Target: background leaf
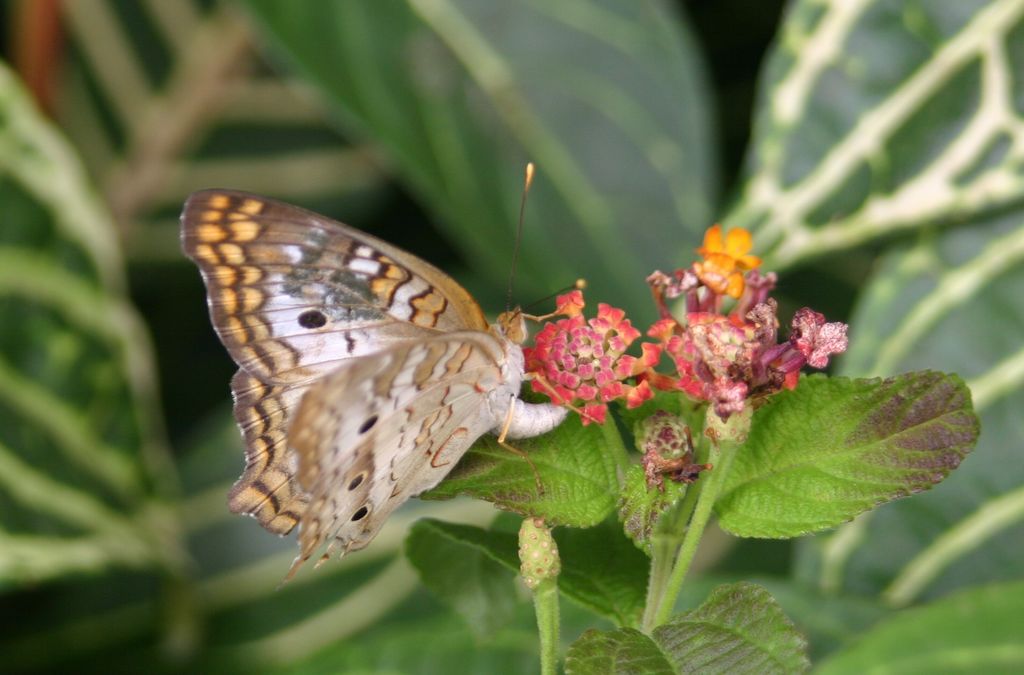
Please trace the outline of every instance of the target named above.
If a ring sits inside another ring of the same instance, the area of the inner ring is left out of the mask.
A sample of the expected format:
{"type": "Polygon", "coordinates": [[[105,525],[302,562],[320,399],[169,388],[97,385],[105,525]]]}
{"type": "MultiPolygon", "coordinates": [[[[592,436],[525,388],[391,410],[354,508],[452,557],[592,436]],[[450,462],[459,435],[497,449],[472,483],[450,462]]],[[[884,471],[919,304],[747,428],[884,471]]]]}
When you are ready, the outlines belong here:
{"type": "MultiPolygon", "coordinates": [[[[625,539],[617,522],[610,520],[590,529],[557,528],[554,532],[562,567],[558,582],[559,592],[581,606],[620,625],[633,625],[638,622],[646,589],[646,558],[625,539]]],[[[426,584],[433,589],[457,583],[459,575],[449,572],[467,564],[467,558],[483,555],[518,576],[520,566],[516,529],[505,526],[511,524],[511,517],[504,517],[491,530],[436,521],[422,521],[414,528],[408,551],[413,563],[419,567],[426,584]],[[428,568],[422,564],[429,560],[442,568],[428,568]],[[425,551],[429,541],[438,544],[432,551],[425,551]]],[[[461,595],[466,594],[476,603],[482,595],[462,589],[449,594],[449,598],[457,602],[461,595]]]]}
{"type": "Polygon", "coordinates": [[[560,528],[554,532],[562,563],[562,572],[559,578],[559,588],[586,607],[613,620],[617,625],[637,627],[642,612],[646,591],[647,558],[623,535],[621,526],[615,519],[609,519],[598,526],[586,529],[560,528]]]}
{"type": "Polygon", "coordinates": [[[740,536],[788,537],[828,528],[883,502],[930,488],[958,466],[977,438],[979,424],[971,408],[969,392],[958,377],[934,372],[916,372],[882,380],[854,380],[816,376],[806,377],[795,390],[781,392],[757,411],[748,443],[738,453],[716,505],[722,528],[740,536]]]}
{"type": "Polygon", "coordinates": [[[0,588],[50,581],[74,574],[99,574],[111,568],[181,572],[182,560],[175,519],[164,499],[173,496],[176,485],[157,415],[151,356],[143,325],[125,298],[121,257],[109,221],[69,147],[52,126],[41,118],[14,75],[0,63],[0,200],[4,204],[0,239],[0,397],[0,588]]]}
{"type": "Polygon", "coordinates": [[[508,270],[523,166],[528,158],[538,163],[538,175],[531,193],[527,231],[519,275],[521,297],[544,296],[579,276],[590,278],[595,296],[649,315],[646,287],[640,282],[653,268],[673,264],[690,243],[680,233],[696,234],[710,222],[716,191],[716,174],[703,81],[690,37],[668,3],[657,1],[638,4],[624,0],[558,3],[526,2],[513,5],[472,0],[409,0],[369,11],[359,4],[302,0],[284,5],[263,0],[249,0],[247,4],[292,65],[319,88],[350,128],[373,137],[385,151],[402,177],[442,220],[457,245],[488,274],[490,282],[500,289],[508,270]],[[308,40],[313,31],[324,39],[308,40]]]}
{"type": "Polygon", "coordinates": [[[406,555],[417,570],[421,581],[443,602],[452,606],[466,621],[469,628],[479,637],[487,637],[509,622],[516,608],[517,601],[514,583],[515,572],[508,569],[507,561],[518,556],[515,538],[507,533],[494,533],[469,526],[448,524],[424,518],[414,525],[406,541],[406,555]],[[486,545],[481,545],[480,540],[487,540],[486,545]],[[497,556],[490,551],[502,551],[497,556]]]}
{"type": "Polygon", "coordinates": [[[383,171],[365,146],[351,145],[334,129],[322,104],[296,83],[269,72],[252,26],[231,3],[127,3],[114,0],[85,0],[62,7],[62,19],[71,47],[62,71],[62,87],[54,105],[55,114],[78,147],[95,182],[101,186],[130,257],[155,262],[180,258],[178,215],[184,197],[194,190],[226,186],[270,195],[322,209],[339,206],[349,219],[357,219],[386,194],[383,171]]]}
{"type": "Polygon", "coordinates": [[[1020,85],[1013,76],[1020,64],[1024,6],[1019,0],[947,4],[877,0],[854,3],[799,0],[789,8],[783,34],[766,67],[743,194],[725,221],[754,230],[758,245],[776,269],[897,233],[940,223],[961,223],[1003,207],[1016,206],[1024,195],[1019,148],[1012,140],[1022,115],[1015,103],[1020,85]]]}
{"type": "Polygon", "coordinates": [[[897,607],[919,599],[934,598],[970,584],[1019,578],[1024,572],[1024,552],[1018,543],[1024,534],[1024,470],[1019,462],[1024,434],[1017,412],[1024,403],[1019,339],[1012,326],[1024,320],[1018,295],[1024,287],[1020,258],[1021,222],[1019,215],[1009,214],[973,223],[972,227],[923,238],[916,244],[892,251],[882,262],[854,319],[864,326],[865,341],[854,340],[846,371],[869,374],[886,370],[943,364],[966,377],[983,426],[977,449],[936,491],[915,497],[912,503],[895,503],[868,514],[831,535],[800,544],[799,578],[829,591],[845,590],[862,594],[882,593],[886,601],[897,607]],[[872,551],[886,550],[884,557],[872,551]]]}
{"type": "Polygon", "coordinates": [[[985,586],[954,594],[930,604],[908,610],[880,623],[867,633],[855,644],[837,653],[823,663],[816,671],[823,674],[862,673],[881,668],[889,672],[1000,673],[1020,672],[1024,665],[1024,652],[1021,648],[1019,628],[1024,620],[1024,584],[1019,582],[985,586]]]}

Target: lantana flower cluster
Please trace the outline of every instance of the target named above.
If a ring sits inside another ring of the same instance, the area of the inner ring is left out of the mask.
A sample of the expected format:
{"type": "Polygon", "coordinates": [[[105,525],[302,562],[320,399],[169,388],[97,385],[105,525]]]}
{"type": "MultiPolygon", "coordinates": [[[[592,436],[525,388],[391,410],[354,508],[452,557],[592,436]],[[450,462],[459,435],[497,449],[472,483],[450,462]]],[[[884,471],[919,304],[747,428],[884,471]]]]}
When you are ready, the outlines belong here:
{"type": "Polygon", "coordinates": [[[709,404],[723,420],[745,408],[747,402],[796,385],[802,367],[826,368],[830,356],[847,348],[846,324],[826,321],[823,315],[806,307],[795,312],[787,339],[780,341],[776,301],[769,296],[777,281],[775,273],[759,273],[760,258],[750,254],[752,242],[749,232],[735,227],[724,238],[719,224],[706,232],[703,244],[697,251],[702,260],[668,274],[657,270],[647,278],[660,317],[645,333],[654,340],[640,343],[639,357],[625,352],[641,335],[621,310],[602,303],[595,318],[583,319],[583,294],[578,290],[559,297],[555,314],[565,317],[545,325],[536,338],[535,347],[524,350],[533,389],[579,411],[584,423],[605,421],[609,401],[620,400],[633,409],[652,397],[654,390],[677,391],[709,404]],[[677,301],[684,310],[677,319],[668,302],[677,301]],[[670,373],[658,369],[664,360],[673,367],[670,373]]]}
{"type": "Polygon", "coordinates": [[[654,395],[644,379],[634,384],[626,383],[632,378],[636,378],[657,362],[656,345],[643,345],[643,357],[638,358],[624,353],[641,334],[625,316],[625,311],[603,303],[599,304],[597,317],[587,320],[582,315],[584,304],[582,292],[577,290],[557,298],[556,313],[566,317],[545,325],[535,339],[535,347],[524,349],[527,373],[531,373],[532,388],[557,402],[576,407],[585,424],[605,421],[608,401],[623,399],[629,407],[636,407],[654,395]]]}

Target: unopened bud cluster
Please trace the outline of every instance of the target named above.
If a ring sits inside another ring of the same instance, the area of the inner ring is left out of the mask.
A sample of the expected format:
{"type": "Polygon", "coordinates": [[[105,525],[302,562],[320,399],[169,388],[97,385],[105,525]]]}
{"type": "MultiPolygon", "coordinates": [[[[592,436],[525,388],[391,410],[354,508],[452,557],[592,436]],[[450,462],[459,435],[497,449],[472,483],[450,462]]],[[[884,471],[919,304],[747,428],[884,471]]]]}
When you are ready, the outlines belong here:
{"type": "Polygon", "coordinates": [[[544,580],[557,578],[560,572],[560,559],[555,541],[551,532],[542,518],[526,518],[522,523],[519,534],[519,555],[521,563],[521,574],[526,584],[531,590],[536,588],[544,580]]]}

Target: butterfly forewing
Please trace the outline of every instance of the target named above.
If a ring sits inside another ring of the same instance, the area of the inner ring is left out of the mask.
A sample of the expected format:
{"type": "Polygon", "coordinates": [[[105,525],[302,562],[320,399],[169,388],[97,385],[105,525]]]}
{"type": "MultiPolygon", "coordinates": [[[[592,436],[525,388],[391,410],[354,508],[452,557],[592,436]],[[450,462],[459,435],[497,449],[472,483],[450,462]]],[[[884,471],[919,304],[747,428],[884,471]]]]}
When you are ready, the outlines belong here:
{"type": "MultiPolygon", "coordinates": [[[[500,369],[501,344],[489,334],[463,332],[404,345],[349,363],[311,387],[302,403],[288,439],[300,454],[300,482],[311,498],[300,532],[301,563],[327,542],[344,551],[361,549],[373,538],[389,513],[410,497],[437,484],[478,437],[499,424],[487,405],[487,395],[505,386],[500,369]]],[[[508,386],[508,395],[511,399],[518,387],[508,386]]]]}
{"type": "Polygon", "coordinates": [[[403,341],[421,339],[442,332],[471,329],[487,330],[487,324],[477,304],[462,287],[431,265],[384,242],[342,224],[297,207],[240,192],[213,189],[191,195],[182,215],[184,251],[200,266],[207,286],[212,320],[220,338],[238,364],[250,374],[269,384],[296,384],[311,381],[334,369],[342,360],[371,353],[403,341]]]}

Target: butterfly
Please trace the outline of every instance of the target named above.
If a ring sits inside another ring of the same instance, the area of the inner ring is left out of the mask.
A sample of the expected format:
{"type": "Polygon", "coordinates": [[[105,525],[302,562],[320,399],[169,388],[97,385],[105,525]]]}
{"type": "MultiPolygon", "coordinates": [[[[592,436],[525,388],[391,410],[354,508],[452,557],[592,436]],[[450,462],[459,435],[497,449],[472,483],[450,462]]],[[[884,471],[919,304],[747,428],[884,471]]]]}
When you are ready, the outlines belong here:
{"type": "Polygon", "coordinates": [[[327,544],[320,561],[367,546],[390,513],[406,500],[438,484],[479,436],[492,431],[501,439],[536,436],[557,427],[568,411],[551,403],[530,404],[517,399],[525,373],[521,344],[526,335],[524,316],[518,310],[506,312],[491,326],[473,297],[445,273],[413,255],[361,231],[296,206],[240,191],[215,189],[196,192],[188,198],[181,217],[183,250],[198,266],[205,282],[211,319],[218,336],[239,368],[231,382],[235,416],[245,443],[245,471],[229,493],[229,509],[254,516],[268,531],[284,535],[298,526],[300,552],[287,576],[327,544]]]}

